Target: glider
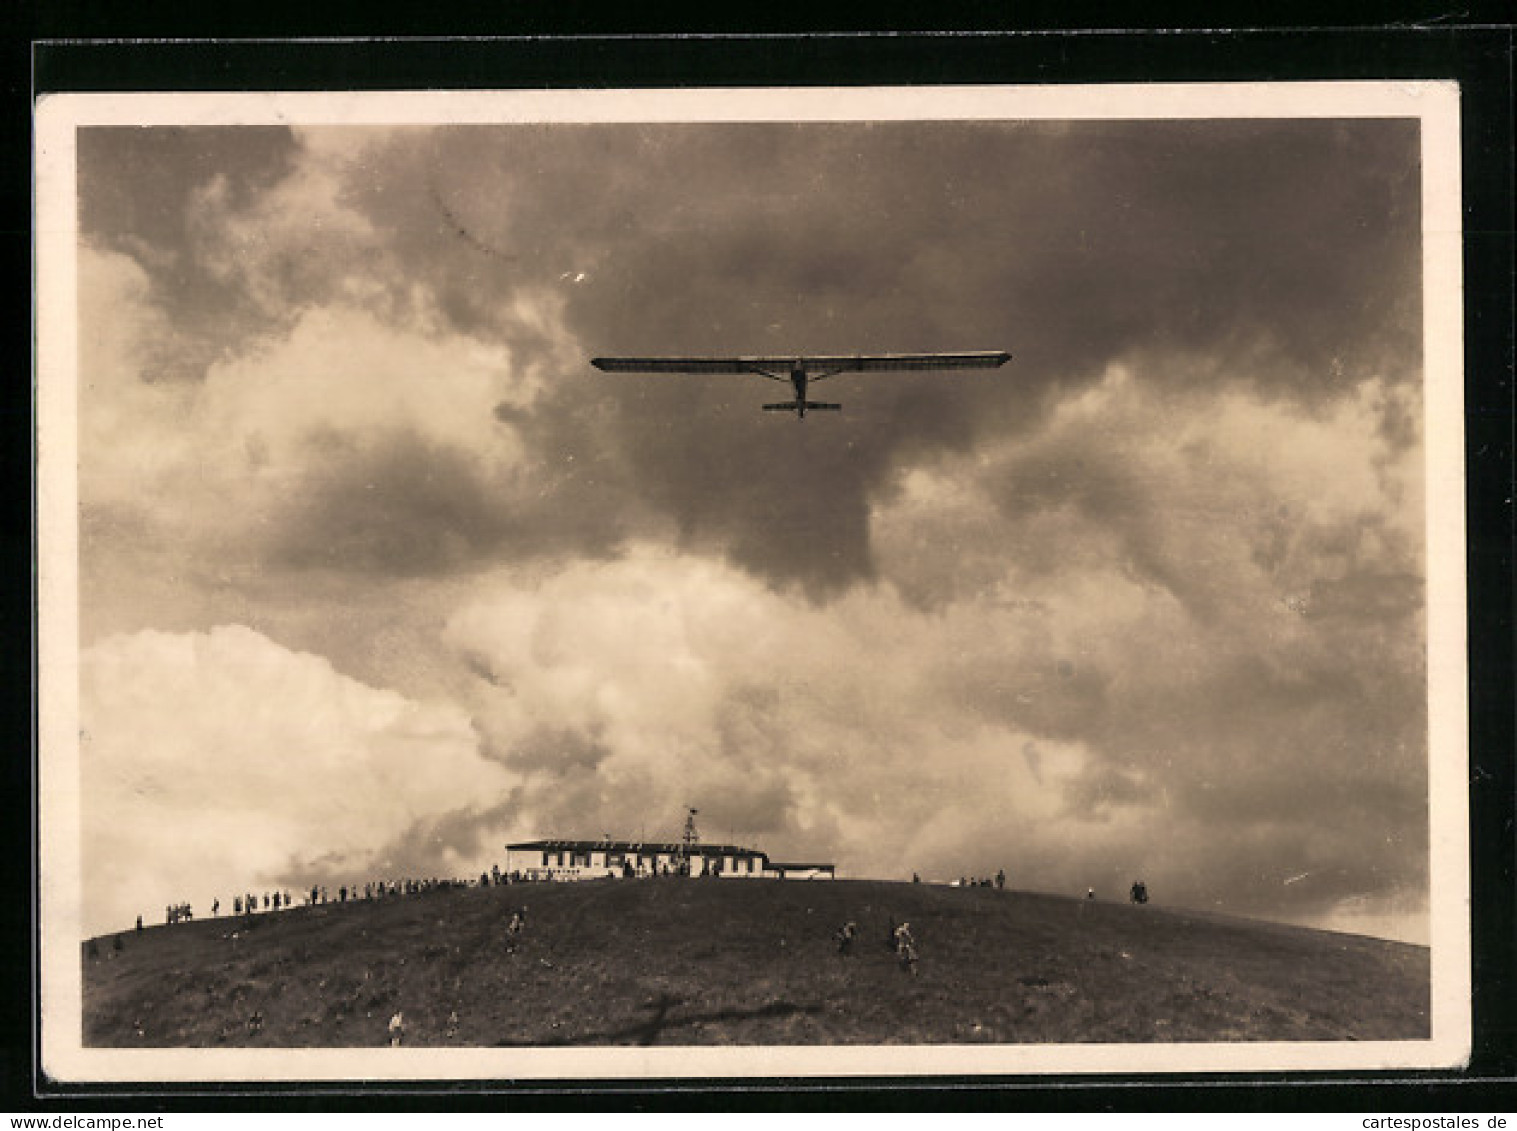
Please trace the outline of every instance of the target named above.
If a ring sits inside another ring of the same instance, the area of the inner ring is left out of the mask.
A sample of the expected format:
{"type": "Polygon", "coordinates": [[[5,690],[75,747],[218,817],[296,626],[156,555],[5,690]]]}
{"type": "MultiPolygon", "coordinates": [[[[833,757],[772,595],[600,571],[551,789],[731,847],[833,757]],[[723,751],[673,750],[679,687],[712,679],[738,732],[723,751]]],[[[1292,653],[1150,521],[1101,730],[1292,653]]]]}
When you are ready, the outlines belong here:
{"type": "Polygon", "coordinates": [[[703,357],[600,357],[591,359],[592,366],[609,373],[722,374],[753,374],[792,385],[794,400],[762,405],[765,411],[794,412],[800,420],[809,411],[841,411],[842,404],[807,400],[808,385],[842,373],[865,372],[924,371],[997,368],[1010,360],[1011,354],[1001,351],[951,353],[703,357]]]}

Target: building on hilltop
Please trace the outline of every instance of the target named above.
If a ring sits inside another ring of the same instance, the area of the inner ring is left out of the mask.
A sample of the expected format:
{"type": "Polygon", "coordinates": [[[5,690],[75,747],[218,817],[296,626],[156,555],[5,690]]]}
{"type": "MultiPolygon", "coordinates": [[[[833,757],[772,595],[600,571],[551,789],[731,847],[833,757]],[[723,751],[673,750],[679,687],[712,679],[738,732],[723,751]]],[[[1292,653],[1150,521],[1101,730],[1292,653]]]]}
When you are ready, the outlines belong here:
{"type": "Polygon", "coordinates": [[[668,842],[635,842],[610,840],[550,840],[531,841],[505,845],[507,856],[506,870],[532,880],[571,880],[638,875],[679,874],[682,862],[688,860],[690,875],[726,878],[835,879],[835,866],[831,863],[772,862],[765,852],[733,845],[668,842]]]}

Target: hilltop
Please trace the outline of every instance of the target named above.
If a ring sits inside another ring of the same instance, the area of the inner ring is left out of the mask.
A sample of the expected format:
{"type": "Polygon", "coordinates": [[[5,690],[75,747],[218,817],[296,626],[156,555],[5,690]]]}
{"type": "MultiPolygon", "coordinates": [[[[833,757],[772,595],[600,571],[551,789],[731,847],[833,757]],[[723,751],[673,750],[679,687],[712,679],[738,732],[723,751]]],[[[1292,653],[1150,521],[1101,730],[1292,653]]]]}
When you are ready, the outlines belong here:
{"type": "Polygon", "coordinates": [[[337,1047],[387,1044],[390,1016],[403,1010],[406,1045],[470,1047],[642,1044],[1014,1043],[1417,1039],[1429,1034],[1429,956],[1426,947],[1165,909],[987,889],[863,881],[741,881],[664,878],[448,889],[377,901],[305,907],[246,919],[225,917],[104,937],[82,955],[85,1045],[337,1047]],[[921,955],[917,977],[903,972],[886,944],[889,922],[909,919],[921,955]],[[847,919],[861,928],[852,957],[838,957],[832,934],[847,919]],[[527,927],[514,951],[507,948],[505,925],[511,909],[526,906],[527,927]]]}

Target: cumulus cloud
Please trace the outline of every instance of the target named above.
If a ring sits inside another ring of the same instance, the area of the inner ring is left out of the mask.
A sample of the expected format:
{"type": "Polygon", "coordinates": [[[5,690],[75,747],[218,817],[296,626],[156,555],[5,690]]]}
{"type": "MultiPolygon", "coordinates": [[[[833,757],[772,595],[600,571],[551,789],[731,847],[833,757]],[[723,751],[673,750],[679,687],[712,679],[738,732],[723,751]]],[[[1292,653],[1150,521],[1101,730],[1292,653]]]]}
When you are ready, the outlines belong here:
{"type": "MultiPolygon", "coordinates": [[[[873,574],[863,526],[869,505],[904,465],[943,449],[964,450],[989,436],[1036,426],[1049,392],[1098,380],[1113,361],[1140,359],[1158,385],[1245,383],[1270,395],[1322,402],[1376,373],[1399,385],[1418,374],[1416,132],[1412,123],[1300,121],[1041,125],[1016,122],[455,127],[447,130],[307,128],[288,138],[254,183],[246,162],[219,169],[182,156],[180,196],[194,239],[173,228],[141,226],[140,261],[172,254],[269,313],[256,335],[235,322],[221,326],[223,357],[235,363],[275,326],[285,333],[313,306],[360,306],[382,323],[510,347],[515,371],[540,375],[528,440],[542,456],[610,456],[609,474],[562,485],[561,507],[577,510],[623,479],[694,548],[721,553],[756,574],[823,598],[873,574]],[[1010,348],[1014,367],[992,377],[839,379],[845,443],[820,443],[775,419],[756,429],[751,415],[769,390],[741,380],[610,379],[587,370],[590,354],[1010,348]]],[[[111,137],[112,164],[86,163],[85,197],[113,192],[110,179],[162,153],[111,137]]],[[[502,395],[498,420],[521,419],[522,401],[502,395]]],[[[193,296],[174,291],[176,323],[193,296]]],[[[351,330],[332,342],[363,344],[351,330]]]]}
{"type": "MultiPolygon", "coordinates": [[[[1424,898],[1427,842],[1417,139],[1409,122],[1240,122],[585,125],[81,135],[81,614],[97,667],[132,648],[191,683],[241,662],[206,643],[277,655],[339,701],[392,696],[453,722],[433,733],[476,783],[293,857],[276,793],[299,779],[293,765],[272,766],[262,802],[291,871],[381,860],[398,869],[444,869],[512,835],[675,835],[685,804],[700,806],[709,831],[868,874],[987,874],[1003,866],[1028,887],[1123,889],[1138,868],[1160,898],[1292,916],[1401,914],[1424,898]],[[993,374],[844,376],[825,387],[846,411],[804,425],[757,411],[773,390],[758,379],[609,376],[587,367],[591,354],[962,349],[1010,348],[1014,362],[993,374]]],[[[86,683],[101,742],[127,743],[129,673],[86,683]]],[[[186,743],[213,725],[189,712],[186,743]]],[[[277,873],[275,850],[247,865],[277,873]]]]}
{"type": "MultiPolygon", "coordinates": [[[[420,702],[344,678],[320,657],[291,652],[247,629],[225,625],[207,633],[169,634],[150,631],[102,640],[82,652],[81,816],[83,821],[84,910],[86,930],[120,929],[138,915],[155,922],[160,904],[189,900],[205,915],[214,896],[228,909],[233,893],[301,883],[302,878],[335,870],[352,878],[371,878],[384,863],[387,844],[445,812],[483,807],[510,789],[511,774],[481,756],[469,718],[450,703],[420,702]]],[[[475,845],[459,845],[454,866],[464,864],[475,845]]]]}
{"type": "MultiPolygon", "coordinates": [[[[717,798],[726,827],[806,852],[833,850],[863,874],[988,872],[1008,864],[1032,884],[1075,891],[1094,878],[1110,891],[1134,867],[1178,900],[1323,914],[1336,899],[1405,896],[1425,883],[1425,747],[1415,604],[1324,623],[1288,603],[1301,577],[1344,568],[1336,556],[1261,566],[1242,528],[1226,524],[1212,544],[1190,533],[1156,540],[1153,561],[1136,568],[1107,506],[1079,509],[1039,531],[1048,545],[1009,544],[991,521],[1004,474],[1041,441],[1029,441],[986,466],[967,460],[918,475],[875,515],[882,580],[821,607],[781,596],[734,568],[645,548],[618,562],[576,565],[529,589],[482,580],[496,595],[460,610],[447,635],[474,665],[476,711],[495,755],[525,773],[520,812],[561,835],[586,835],[653,811],[669,836],[683,806],[717,798]],[[925,515],[941,573],[928,581],[916,531],[925,515]],[[956,481],[969,501],[959,510],[938,505],[956,481]],[[1282,877],[1309,870],[1313,884],[1283,890],[1282,877]],[[1378,856],[1357,860],[1349,845],[1380,845],[1378,856]],[[1047,569],[1045,555],[1065,558],[1064,570],[1047,569]],[[911,600],[914,587],[936,595],[932,602],[911,600]]],[[[1199,454],[1222,483],[1206,493],[1212,522],[1263,499],[1291,498],[1245,448],[1229,455],[1199,454]]],[[[1173,452],[1163,432],[1147,428],[1124,452],[1155,514],[1173,452]]],[[[1374,442],[1374,420],[1337,426],[1346,444],[1374,442]]],[[[1103,393],[1112,402],[1142,400],[1119,374],[1103,393]]],[[[1169,402],[1151,407],[1183,435],[1190,421],[1169,402]]],[[[1345,521],[1330,491],[1320,499],[1321,521],[1345,521]]],[[[1308,438],[1323,425],[1307,416],[1295,422],[1308,438]]],[[[1368,514],[1385,505],[1369,494],[1357,506],[1368,514]]],[[[1217,407],[1197,401],[1196,420],[1217,407]]]]}
{"type": "MultiPolygon", "coordinates": [[[[601,490],[591,489],[605,463],[595,450],[545,450],[532,435],[533,408],[545,381],[539,363],[522,364],[507,343],[386,323],[371,311],[352,305],[310,307],[291,322],[286,337],[209,366],[205,380],[193,383],[152,380],[154,342],[174,331],[140,264],[128,255],[83,249],[80,258],[81,344],[80,475],[83,608],[86,635],[148,626],[181,627],[208,586],[263,601],[274,589],[284,605],[304,603],[315,574],[367,576],[371,582],[464,572],[484,561],[612,551],[635,508],[619,476],[606,475],[601,490]],[[518,406],[514,424],[499,417],[501,405],[518,406]]],[[[271,609],[194,610],[189,623],[198,628],[223,618],[252,623],[271,609]]]]}
{"type": "MultiPolygon", "coordinates": [[[[492,595],[459,610],[447,627],[448,640],[489,669],[472,690],[476,714],[494,755],[525,775],[520,804],[545,832],[591,836],[603,826],[635,836],[628,822],[652,822],[648,835],[674,836],[685,804],[696,804],[715,826],[710,831],[810,855],[841,852],[859,870],[900,871],[908,842],[950,791],[973,781],[964,759],[988,768],[1002,739],[960,713],[932,682],[955,637],[885,592],[855,593],[825,612],[803,603],[799,608],[730,566],[644,547],[616,562],[577,565],[530,589],[483,582],[492,595]]],[[[996,766],[994,787],[979,798],[1009,813],[1056,807],[1057,797],[1009,788],[1032,780],[1025,770],[996,766]]]]}

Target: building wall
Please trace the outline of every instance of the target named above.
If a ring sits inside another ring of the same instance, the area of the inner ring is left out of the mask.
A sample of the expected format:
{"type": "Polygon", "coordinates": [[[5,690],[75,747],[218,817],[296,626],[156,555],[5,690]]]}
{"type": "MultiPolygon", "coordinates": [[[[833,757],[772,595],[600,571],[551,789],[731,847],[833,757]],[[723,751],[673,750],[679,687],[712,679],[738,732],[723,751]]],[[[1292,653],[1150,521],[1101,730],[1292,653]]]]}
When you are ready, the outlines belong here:
{"type": "Polygon", "coordinates": [[[771,868],[765,871],[765,875],[774,878],[797,880],[830,880],[835,878],[832,870],[814,867],[807,868],[771,868]]]}
{"type": "MultiPolygon", "coordinates": [[[[507,849],[504,870],[508,875],[514,872],[534,880],[575,880],[622,876],[624,864],[629,863],[641,875],[662,874],[666,867],[673,871],[676,867],[676,854],[667,851],[622,849],[611,850],[598,846],[588,845],[576,848],[572,846],[524,850],[507,849]]],[[[729,853],[706,856],[698,852],[691,860],[691,875],[703,876],[715,871],[719,878],[745,879],[776,878],[779,874],[764,855],[736,855],[729,853]]]]}

